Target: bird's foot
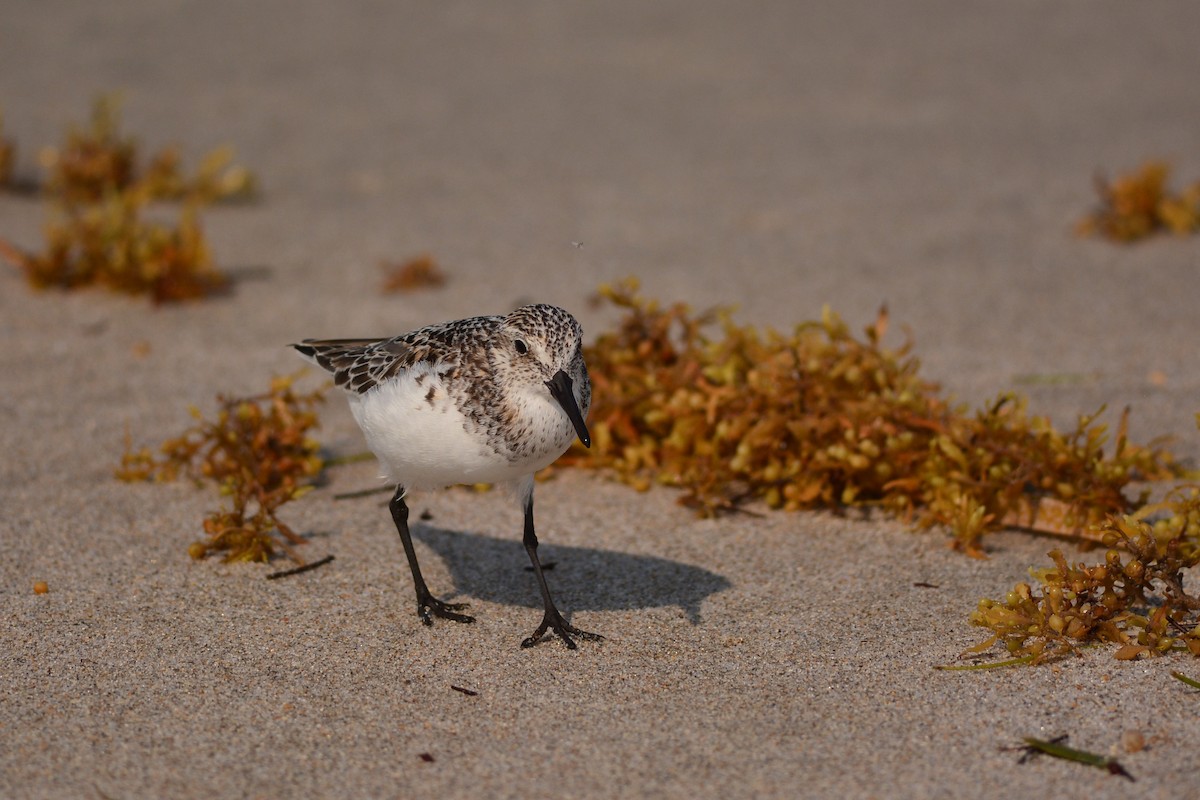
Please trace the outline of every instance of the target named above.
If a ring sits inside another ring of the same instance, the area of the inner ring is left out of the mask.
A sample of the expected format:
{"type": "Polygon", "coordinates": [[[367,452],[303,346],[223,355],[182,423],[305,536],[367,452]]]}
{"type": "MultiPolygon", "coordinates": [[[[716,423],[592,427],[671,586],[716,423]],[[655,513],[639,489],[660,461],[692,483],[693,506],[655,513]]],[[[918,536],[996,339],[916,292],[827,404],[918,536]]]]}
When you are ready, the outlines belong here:
{"type": "Polygon", "coordinates": [[[442,618],[462,623],[471,623],[475,621],[475,617],[455,612],[469,607],[469,603],[449,603],[439,600],[427,592],[418,596],[417,605],[417,613],[425,625],[429,626],[433,624],[433,616],[442,618]]]}
{"type": "Polygon", "coordinates": [[[550,629],[560,637],[568,649],[578,649],[572,637],[573,636],[592,641],[601,641],[605,638],[600,635],[575,628],[565,621],[556,610],[551,609],[546,611],[543,621],[531,636],[522,641],[521,648],[529,648],[538,643],[550,629]]]}

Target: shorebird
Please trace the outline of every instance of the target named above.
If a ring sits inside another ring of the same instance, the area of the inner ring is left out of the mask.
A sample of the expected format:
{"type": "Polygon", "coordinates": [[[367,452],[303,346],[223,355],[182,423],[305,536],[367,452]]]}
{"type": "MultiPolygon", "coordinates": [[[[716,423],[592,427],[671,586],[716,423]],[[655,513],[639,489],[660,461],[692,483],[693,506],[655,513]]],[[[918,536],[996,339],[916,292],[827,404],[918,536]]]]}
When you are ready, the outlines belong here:
{"type": "Polygon", "coordinates": [[[475,620],[462,612],[468,604],[443,602],[432,595],[422,576],[409,532],[406,493],[411,489],[437,488],[462,483],[508,483],[514,487],[524,513],[523,543],[534,569],[544,606],[544,620],[520,646],[532,647],[551,629],[571,649],[577,648],[573,637],[597,641],[604,637],[570,626],[555,606],[538,556],[533,514],[534,474],[564,454],[576,436],[590,448],[590,436],[585,422],[592,392],[582,353],[582,328],[571,314],[552,305],[527,305],[503,316],[482,316],[433,325],[387,339],[306,340],[291,347],[333,375],[335,383],[346,391],[351,411],[396,491],[389,506],[413,576],[418,616],[429,626],[435,616],[466,624],[475,620]]]}

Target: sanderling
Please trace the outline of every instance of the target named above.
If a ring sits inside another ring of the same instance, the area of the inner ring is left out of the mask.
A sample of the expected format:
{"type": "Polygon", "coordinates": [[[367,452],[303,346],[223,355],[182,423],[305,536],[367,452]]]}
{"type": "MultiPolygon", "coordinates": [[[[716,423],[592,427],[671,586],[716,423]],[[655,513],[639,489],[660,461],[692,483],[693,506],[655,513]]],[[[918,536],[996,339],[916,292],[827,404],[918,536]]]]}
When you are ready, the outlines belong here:
{"type": "Polygon", "coordinates": [[[475,317],[426,327],[388,339],[305,340],[292,348],[334,375],[335,383],[347,392],[351,410],[390,482],[397,486],[389,506],[413,575],[419,617],[429,626],[433,615],[467,624],[475,618],[458,612],[468,604],[444,602],[433,597],[422,578],[408,528],[407,490],[484,482],[513,483],[524,512],[524,545],[533,565],[545,608],[543,622],[521,647],[533,646],[551,629],[573,650],[576,646],[571,636],[597,640],[603,637],[574,628],[563,619],[552,599],[538,556],[533,517],[534,473],[550,464],[569,448],[575,436],[591,447],[585,420],[590,404],[591,388],[581,349],[582,328],[570,313],[551,305],[527,305],[504,316],[475,317]]]}

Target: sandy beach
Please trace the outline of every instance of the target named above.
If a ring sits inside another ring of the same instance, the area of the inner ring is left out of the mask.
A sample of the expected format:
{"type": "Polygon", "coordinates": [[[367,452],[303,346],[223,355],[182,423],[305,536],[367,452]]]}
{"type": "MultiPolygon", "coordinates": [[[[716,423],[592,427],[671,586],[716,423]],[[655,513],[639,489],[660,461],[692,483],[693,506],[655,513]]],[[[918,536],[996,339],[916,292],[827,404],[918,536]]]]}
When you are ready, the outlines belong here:
{"type": "MultiPolygon", "coordinates": [[[[459,488],[413,495],[415,545],[434,594],[470,602],[478,623],[422,625],[413,613],[411,580],[382,494],[337,501],[333,495],[378,485],[374,463],[338,467],[327,484],[284,510],[311,559],[333,553],[335,562],[307,574],[268,582],[275,565],[229,565],[187,557],[216,495],[185,483],[128,485],[112,477],[128,436],[150,447],[188,426],[190,405],[212,414],[216,394],[251,394],[303,364],[285,345],[306,337],[376,337],[541,300],[572,310],[592,338],[619,316],[588,301],[600,283],[637,275],[648,297],[736,307],[741,322],[786,328],[831,306],[859,330],[887,303],[897,343],[910,334],[925,375],[970,404],[1016,389],[1061,425],[1107,405],[1110,424],[1129,405],[1134,440],[1173,435],[1178,456],[1199,457],[1200,239],[1161,237],[1127,247],[1074,234],[1096,199],[1092,179],[1166,159],[1178,184],[1200,179],[1200,6],[1192,2],[818,3],[177,3],[6,3],[0,10],[0,108],[21,177],[37,177],[37,152],[86,118],[98,94],[121,90],[123,127],[149,152],[177,142],[187,163],[226,143],[263,184],[258,202],[209,207],[202,220],[216,262],[235,278],[229,296],[168,307],[100,291],[34,292],[15,269],[0,268],[0,679],[0,797],[26,798],[427,797],[729,798],[752,797],[1200,797],[1200,698],[1169,673],[1200,674],[1190,656],[1121,662],[1104,646],[1051,666],[959,673],[934,671],[986,636],[966,620],[980,598],[1000,597],[1060,543],[1009,530],[988,537],[986,561],[951,551],[945,531],[917,532],[883,515],[773,512],[700,520],[667,489],[638,493],[595,471],[565,470],[537,487],[538,531],[558,605],[605,642],[518,648],[542,615],[511,498],[459,488]],[[1137,782],[1045,756],[1018,764],[1021,738],[1065,735],[1075,747],[1117,757],[1137,782]],[[381,261],[399,261],[429,252],[449,275],[446,287],[408,295],[380,293],[381,261]],[[1137,753],[1121,747],[1130,730],[1147,742],[1137,753]]],[[[0,192],[0,236],[29,251],[40,248],[47,207],[40,198],[0,192]]],[[[321,442],[338,455],[364,450],[345,402],[333,393],[322,412],[321,442]]]]}

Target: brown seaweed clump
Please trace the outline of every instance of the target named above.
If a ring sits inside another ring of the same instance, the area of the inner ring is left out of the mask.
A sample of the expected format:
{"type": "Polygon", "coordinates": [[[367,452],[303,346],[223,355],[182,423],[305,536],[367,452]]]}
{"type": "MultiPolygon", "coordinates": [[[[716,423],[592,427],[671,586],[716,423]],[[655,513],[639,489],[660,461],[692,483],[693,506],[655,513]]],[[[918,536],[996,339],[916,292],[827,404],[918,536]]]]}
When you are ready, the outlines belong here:
{"type": "Polygon", "coordinates": [[[423,254],[403,262],[395,263],[384,262],[381,267],[385,273],[382,289],[383,293],[408,293],[425,289],[439,288],[445,284],[447,279],[445,274],[431,255],[423,254]]]}
{"type": "Polygon", "coordinates": [[[706,515],[742,510],[753,501],[780,509],[880,507],[923,527],[945,526],[957,548],[979,557],[986,533],[1009,524],[1107,548],[1102,565],[1070,564],[1058,549],[1050,553],[1054,567],[1033,571],[1039,589],[1020,582],[1003,601],[982,600],[970,621],[993,632],[972,654],[1001,643],[1024,663],[1038,663],[1092,641],[1119,642],[1118,659],[1185,650],[1200,656],[1196,619],[1200,600],[1184,591],[1183,572],[1200,562],[1200,488],[1179,487],[1163,503],[1149,504],[1147,490],[1130,496],[1132,482],[1181,476],[1183,470],[1160,445],[1138,446],[1127,440],[1128,408],[1121,414],[1114,442],[1096,414],[1080,416],[1074,428],[1062,431],[1045,418],[1028,414],[1025,398],[1010,393],[973,412],[944,398],[936,385],[922,379],[909,343],[893,349],[883,344],[889,320],[884,310],[859,339],[828,309],[819,321],[800,323],[789,333],[738,326],[724,309],[695,314],[681,303],[665,307],[637,295],[637,282],[628,281],[599,293],[625,313],[614,331],[602,334],[586,352],[594,390],[591,452],[577,446],[564,457],[565,463],[611,470],[622,480],[642,490],[656,483],[680,488],[682,502],[706,515]]]}
{"type": "Polygon", "coordinates": [[[1079,232],[1085,235],[1097,234],[1119,242],[1133,242],[1160,232],[1188,235],[1200,231],[1200,182],[1191,184],[1178,194],[1167,188],[1169,168],[1164,162],[1150,161],[1134,172],[1123,175],[1110,182],[1099,176],[1095,181],[1100,201],[1099,206],[1079,224],[1079,232]]]}
{"type": "Polygon", "coordinates": [[[0,254],[23,271],[33,287],[71,289],[97,285],[121,292],[149,295],[158,303],[201,298],[227,289],[228,279],[214,264],[199,222],[199,209],[214,201],[250,197],[256,190],[253,175],[243,168],[231,165],[232,154],[226,147],[209,154],[192,177],[182,175],[178,150],[166,148],[141,167],[135,140],[120,134],[117,104],[112,97],[102,97],[96,102],[88,129],[70,128],[64,146],[44,150],[40,160],[49,173],[43,188],[52,212],[45,229],[45,249],[40,253],[25,252],[0,239],[0,254]],[[177,226],[151,219],[149,205],[160,200],[178,200],[184,203],[177,226]]]}
{"type": "Polygon", "coordinates": [[[1144,506],[1131,515],[1114,515],[1093,527],[1107,549],[1101,564],[1070,563],[1059,549],[1049,552],[1054,566],[1030,571],[1038,587],[1026,582],[1016,584],[1003,600],[983,599],[969,618],[972,624],[991,630],[992,636],[967,653],[979,653],[999,642],[1012,654],[1037,662],[1075,652],[1080,644],[1094,641],[1117,643],[1116,658],[1125,660],[1183,650],[1200,657],[1200,631],[1197,627],[1200,599],[1184,590],[1184,571],[1200,564],[1200,486],[1176,488],[1164,502],[1144,506]]]}
{"type": "Polygon", "coordinates": [[[1173,461],[1163,450],[1128,443],[1123,415],[1115,444],[1109,449],[1107,429],[1092,415],[1081,417],[1074,431],[1057,431],[1046,418],[1028,415],[1024,398],[1009,393],[973,414],[945,398],[936,385],[921,378],[910,342],[894,348],[883,345],[889,323],[885,309],[858,339],[835,313],[825,310],[820,321],[799,323],[789,334],[736,325],[727,309],[694,314],[683,303],[663,307],[638,295],[636,281],[601,288],[600,295],[626,313],[614,332],[604,333],[585,351],[594,388],[591,453],[578,446],[565,457],[566,463],[611,469],[622,480],[642,490],[657,482],[682,489],[681,502],[706,515],[741,509],[751,500],[785,510],[878,506],[923,527],[941,525],[952,531],[955,547],[979,556],[981,539],[987,532],[1012,523],[1064,533],[1078,532],[1111,514],[1131,513],[1140,503],[1124,494],[1131,481],[1173,475],[1173,461]]]}
{"type": "Polygon", "coordinates": [[[185,206],[175,227],[146,218],[147,195],[138,186],[124,191],[106,194],[103,199],[82,205],[59,206],[45,227],[45,251],[28,254],[2,242],[6,256],[18,266],[35,288],[74,289],[96,285],[127,294],[149,294],[156,304],[202,298],[226,290],[229,279],[215,266],[195,208],[185,206]]]}
{"type": "Polygon", "coordinates": [[[210,513],[203,524],[207,539],[193,543],[188,552],[196,559],[213,552],[225,552],[224,561],[267,561],[279,550],[299,564],[304,563],[292,547],[305,541],[277,516],[282,505],[307,493],[324,466],[317,443],[309,434],[318,424],[316,408],[324,399],[325,388],[301,395],[293,389],[294,376],[273,378],[268,393],[245,398],[217,397],[219,409],[215,420],[205,420],[197,409],[191,411],[197,422],[179,436],[163,442],[157,456],[146,447],[136,451],[128,444],[116,477],[126,481],[171,481],[186,476],[201,484],[215,484],[227,507],[210,513]]]}

